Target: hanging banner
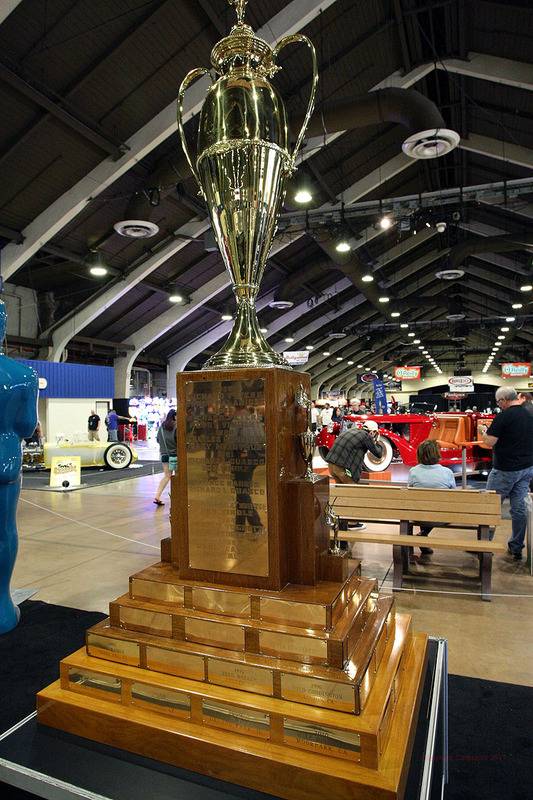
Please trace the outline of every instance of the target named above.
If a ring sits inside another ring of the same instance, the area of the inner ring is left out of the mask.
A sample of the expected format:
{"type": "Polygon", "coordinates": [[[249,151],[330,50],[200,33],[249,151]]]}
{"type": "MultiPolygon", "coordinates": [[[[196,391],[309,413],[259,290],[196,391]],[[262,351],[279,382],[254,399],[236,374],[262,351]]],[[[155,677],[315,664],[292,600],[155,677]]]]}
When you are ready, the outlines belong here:
{"type": "Polygon", "coordinates": [[[501,375],[503,378],[514,377],[512,378],[521,377],[529,377],[531,374],[531,363],[523,362],[515,362],[511,363],[501,363],[501,375]]]}
{"type": "Polygon", "coordinates": [[[386,391],[384,383],[378,379],[373,380],[375,410],[377,414],[387,414],[388,410],[386,391]]]}
{"type": "Polygon", "coordinates": [[[283,356],[287,362],[291,365],[300,365],[305,364],[308,362],[310,351],[306,350],[302,351],[287,351],[283,352],[283,356]]]}
{"type": "Polygon", "coordinates": [[[402,367],[394,367],[394,378],[398,380],[421,380],[421,366],[410,366],[408,367],[404,366],[402,367]]]}
{"type": "Polygon", "coordinates": [[[474,384],[472,376],[453,376],[448,378],[449,391],[454,392],[458,392],[462,393],[469,392],[474,392],[474,384]]]}

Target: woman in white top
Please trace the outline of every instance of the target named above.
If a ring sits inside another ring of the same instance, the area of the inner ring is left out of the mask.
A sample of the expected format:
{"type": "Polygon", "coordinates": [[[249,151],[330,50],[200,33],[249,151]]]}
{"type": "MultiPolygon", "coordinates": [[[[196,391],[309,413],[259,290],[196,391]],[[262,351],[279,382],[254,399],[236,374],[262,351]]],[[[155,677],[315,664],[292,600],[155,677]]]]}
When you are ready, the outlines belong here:
{"type": "MultiPolygon", "coordinates": [[[[417,451],[418,465],[410,469],[408,480],[408,486],[414,488],[456,489],[454,474],[449,468],[443,466],[439,463],[441,455],[440,448],[436,441],[427,439],[419,445],[417,451]]],[[[428,536],[434,526],[425,525],[420,528],[420,536],[428,536]]],[[[420,547],[421,553],[430,556],[433,552],[432,548],[420,547]]]]}

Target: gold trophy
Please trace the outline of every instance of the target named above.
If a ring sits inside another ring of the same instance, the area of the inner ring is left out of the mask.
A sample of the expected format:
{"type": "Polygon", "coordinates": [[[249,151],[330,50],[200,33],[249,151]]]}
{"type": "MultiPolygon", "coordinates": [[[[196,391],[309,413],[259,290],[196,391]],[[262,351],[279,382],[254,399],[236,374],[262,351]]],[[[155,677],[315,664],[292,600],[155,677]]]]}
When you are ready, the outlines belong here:
{"type": "Polygon", "coordinates": [[[297,405],[305,409],[306,413],[307,424],[306,431],[299,434],[298,436],[300,451],[303,458],[306,463],[306,471],[303,477],[304,480],[313,482],[315,478],[312,467],[312,461],[316,445],[316,437],[311,428],[311,411],[312,401],[301,383],[295,395],[295,400],[297,405]]]}
{"type": "Polygon", "coordinates": [[[255,304],[268,255],[276,232],[279,213],[285,196],[287,178],[295,171],[295,161],[314,107],[318,78],[317,60],[314,46],[306,36],[297,34],[284,37],[273,49],[244,22],[247,0],[228,0],[236,9],[238,20],[229,35],[216,44],[211,55],[212,66],[219,76],[209,89],[201,113],[198,137],[198,153],[195,163],[189,152],[183,126],[183,99],[188,86],[197,78],[209,72],[207,68],[197,68],[189,72],[181,84],[178,97],[178,125],[184,152],[207,205],[215,236],[226,267],[232,278],[237,310],[233,331],[221,350],[206,362],[205,369],[229,369],[237,367],[290,367],[283,357],[271,348],[259,329],[255,304]],[[291,43],[305,43],[311,50],[313,66],[312,90],[306,115],[292,154],[289,149],[287,115],[282,98],[269,80],[280,68],[274,63],[281,50],[291,43]]]}

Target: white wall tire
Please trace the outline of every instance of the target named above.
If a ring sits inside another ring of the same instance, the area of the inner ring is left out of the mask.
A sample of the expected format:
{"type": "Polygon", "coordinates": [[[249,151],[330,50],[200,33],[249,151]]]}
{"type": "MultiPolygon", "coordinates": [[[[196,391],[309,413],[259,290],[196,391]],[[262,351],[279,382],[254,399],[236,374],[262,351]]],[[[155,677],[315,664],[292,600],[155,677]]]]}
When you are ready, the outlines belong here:
{"type": "Polygon", "coordinates": [[[381,472],[386,470],[392,462],[393,456],[393,447],[390,440],[381,436],[378,439],[379,444],[381,444],[383,453],[380,459],[377,458],[368,451],[367,452],[364,457],[364,465],[367,471],[372,472],[381,472]]]}
{"type": "Polygon", "coordinates": [[[129,467],[133,458],[132,452],[126,444],[122,443],[112,443],[106,450],[104,454],[104,461],[106,466],[111,469],[124,469],[129,467]]]}

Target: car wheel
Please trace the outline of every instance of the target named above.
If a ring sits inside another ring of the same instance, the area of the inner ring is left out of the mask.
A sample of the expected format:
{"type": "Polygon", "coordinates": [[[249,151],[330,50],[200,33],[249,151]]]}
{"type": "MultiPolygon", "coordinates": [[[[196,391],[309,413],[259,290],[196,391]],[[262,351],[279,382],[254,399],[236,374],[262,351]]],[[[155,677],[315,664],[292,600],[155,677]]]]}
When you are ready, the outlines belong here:
{"type": "Polygon", "coordinates": [[[369,472],[381,472],[387,469],[391,463],[393,456],[393,448],[391,442],[386,438],[380,436],[378,440],[382,447],[382,456],[379,458],[375,457],[372,453],[367,452],[364,457],[364,465],[369,472]]]}
{"type": "Polygon", "coordinates": [[[329,448],[325,446],[320,446],[319,449],[320,456],[321,456],[323,460],[326,460],[326,457],[329,451],[329,448]]]}
{"type": "Polygon", "coordinates": [[[122,443],[112,443],[106,450],[104,454],[104,461],[106,466],[111,469],[126,469],[131,463],[133,456],[132,452],[128,446],[122,443]]]}

